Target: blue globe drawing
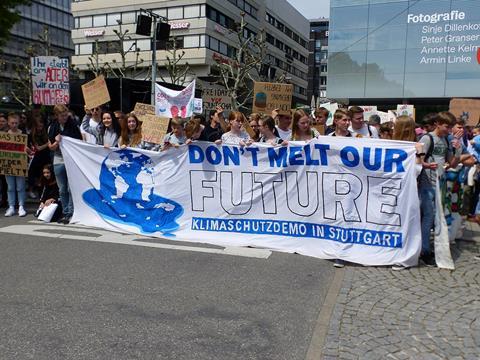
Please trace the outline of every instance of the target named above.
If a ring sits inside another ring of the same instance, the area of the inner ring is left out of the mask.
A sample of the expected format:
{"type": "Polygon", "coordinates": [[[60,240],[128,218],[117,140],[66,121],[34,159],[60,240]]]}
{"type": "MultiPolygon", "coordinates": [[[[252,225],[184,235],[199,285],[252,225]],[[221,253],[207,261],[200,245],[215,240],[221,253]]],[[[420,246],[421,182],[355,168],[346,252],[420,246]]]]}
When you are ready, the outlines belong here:
{"type": "Polygon", "coordinates": [[[109,154],[102,163],[100,174],[100,189],[90,189],[83,193],[83,198],[85,202],[105,219],[138,227],[144,233],[162,232],[164,234],[170,234],[178,229],[179,225],[176,221],[185,211],[179,203],[161,196],[154,194],[154,167],[151,158],[138,152],[128,149],[123,149],[109,154]]]}

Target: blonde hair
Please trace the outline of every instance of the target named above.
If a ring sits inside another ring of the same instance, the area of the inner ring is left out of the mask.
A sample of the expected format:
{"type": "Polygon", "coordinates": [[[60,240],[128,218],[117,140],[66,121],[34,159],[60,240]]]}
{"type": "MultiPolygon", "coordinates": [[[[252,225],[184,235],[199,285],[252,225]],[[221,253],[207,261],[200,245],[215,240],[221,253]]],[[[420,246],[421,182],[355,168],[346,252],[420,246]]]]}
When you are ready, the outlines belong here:
{"type": "Polygon", "coordinates": [[[56,104],[53,109],[53,113],[56,115],[58,115],[65,112],[68,112],[69,110],[67,106],[63,104],[56,104]]]}
{"type": "Polygon", "coordinates": [[[299,130],[298,127],[298,123],[300,120],[302,118],[306,116],[308,117],[308,115],[304,110],[300,109],[298,109],[293,113],[292,130],[292,134],[291,136],[292,140],[298,139],[297,138],[299,130]]]}
{"type": "Polygon", "coordinates": [[[404,115],[398,117],[395,123],[392,139],[395,140],[411,141],[412,142],[416,141],[415,125],[415,121],[409,116],[404,115]]]}

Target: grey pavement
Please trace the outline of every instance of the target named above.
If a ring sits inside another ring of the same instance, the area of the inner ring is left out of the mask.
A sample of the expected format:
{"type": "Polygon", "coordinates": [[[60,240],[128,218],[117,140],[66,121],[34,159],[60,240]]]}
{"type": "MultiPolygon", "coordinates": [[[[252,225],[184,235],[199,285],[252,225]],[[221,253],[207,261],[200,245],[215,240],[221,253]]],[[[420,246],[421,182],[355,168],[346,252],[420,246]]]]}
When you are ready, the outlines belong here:
{"type": "Polygon", "coordinates": [[[467,222],[467,229],[462,240],[457,241],[451,248],[456,267],[454,271],[431,268],[423,266],[400,271],[393,271],[389,268],[352,266],[346,266],[344,280],[331,319],[321,358],[325,360],[336,359],[433,359],[465,359],[478,360],[480,356],[480,260],[474,257],[479,255],[480,229],[478,225],[467,222]]]}

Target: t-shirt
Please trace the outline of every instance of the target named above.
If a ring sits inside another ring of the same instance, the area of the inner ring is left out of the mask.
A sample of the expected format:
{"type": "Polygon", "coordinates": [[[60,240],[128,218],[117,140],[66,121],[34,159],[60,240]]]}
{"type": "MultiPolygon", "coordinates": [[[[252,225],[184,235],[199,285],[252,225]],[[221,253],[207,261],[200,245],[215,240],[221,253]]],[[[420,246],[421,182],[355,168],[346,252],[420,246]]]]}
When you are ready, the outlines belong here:
{"type": "Polygon", "coordinates": [[[223,131],[219,123],[215,128],[211,128],[210,123],[207,123],[202,131],[202,132],[199,139],[197,140],[205,141],[214,142],[219,139],[220,139],[223,133],[223,131]]]}
{"type": "Polygon", "coordinates": [[[223,144],[234,145],[239,145],[240,141],[247,142],[250,138],[247,132],[242,130],[239,135],[233,134],[231,131],[226,133],[221,136],[221,139],[223,144]]]}
{"type": "Polygon", "coordinates": [[[277,125],[276,128],[278,132],[279,137],[283,140],[287,140],[287,141],[291,139],[292,130],[290,129],[289,129],[286,131],[280,129],[277,125]]]}
{"type": "Polygon", "coordinates": [[[375,138],[379,138],[379,135],[377,130],[375,127],[364,124],[361,129],[356,130],[350,125],[348,129],[352,134],[353,137],[360,137],[375,138]]]}
{"type": "MultiPolygon", "coordinates": [[[[439,137],[433,132],[430,133],[433,139],[433,144],[432,155],[425,158],[423,162],[430,163],[437,163],[438,165],[437,170],[427,169],[424,168],[418,179],[419,185],[422,186],[436,186],[437,177],[442,175],[444,171],[444,166],[448,158],[452,152],[448,145],[447,140],[444,138],[439,137]]],[[[424,145],[424,149],[425,153],[428,153],[431,145],[431,141],[429,135],[425,135],[418,141],[424,145]]]]}

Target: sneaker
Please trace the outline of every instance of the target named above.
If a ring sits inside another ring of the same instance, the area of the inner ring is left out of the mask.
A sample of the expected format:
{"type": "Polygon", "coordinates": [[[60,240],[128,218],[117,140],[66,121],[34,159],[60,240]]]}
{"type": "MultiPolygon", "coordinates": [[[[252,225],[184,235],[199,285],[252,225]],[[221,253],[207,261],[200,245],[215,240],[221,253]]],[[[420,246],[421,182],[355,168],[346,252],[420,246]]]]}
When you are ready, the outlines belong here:
{"type": "Polygon", "coordinates": [[[15,208],[11,206],[9,207],[8,208],[5,214],[5,217],[10,217],[14,215],[15,213],[15,208]]]}
{"type": "Polygon", "coordinates": [[[343,268],[345,265],[345,261],[339,259],[335,259],[334,262],[333,266],[337,268],[343,268]]]}
{"type": "Polygon", "coordinates": [[[23,217],[27,215],[27,213],[23,206],[19,206],[19,208],[18,213],[19,217],[23,217]]]}
{"type": "Polygon", "coordinates": [[[31,191],[28,193],[29,198],[32,199],[37,199],[37,194],[36,196],[35,192],[31,191]]]}
{"type": "Polygon", "coordinates": [[[394,265],[390,268],[394,271],[401,271],[406,269],[408,268],[404,266],[399,264],[396,264],[394,265]]]}
{"type": "Polygon", "coordinates": [[[69,216],[65,216],[63,217],[56,222],[58,223],[65,224],[69,224],[71,217],[69,216]]]}
{"type": "Polygon", "coordinates": [[[436,264],[435,260],[434,255],[430,254],[429,255],[425,255],[421,256],[421,259],[426,266],[429,267],[435,267],[436,265],[436,264]]]}

